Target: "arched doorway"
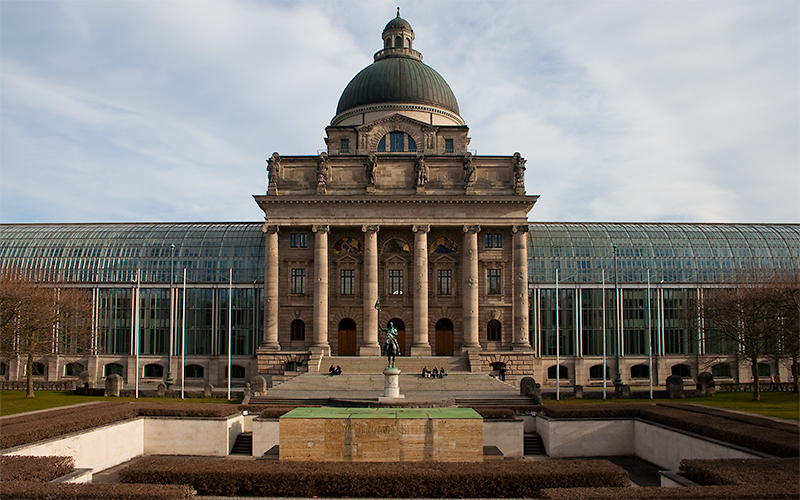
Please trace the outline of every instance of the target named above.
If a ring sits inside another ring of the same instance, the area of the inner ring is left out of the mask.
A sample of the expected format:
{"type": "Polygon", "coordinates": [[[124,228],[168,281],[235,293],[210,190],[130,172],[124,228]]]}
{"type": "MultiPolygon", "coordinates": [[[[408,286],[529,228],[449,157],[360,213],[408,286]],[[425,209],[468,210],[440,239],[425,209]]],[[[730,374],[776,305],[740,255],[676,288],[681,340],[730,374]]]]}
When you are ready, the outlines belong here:
{"type": "Polygon", "coordinates": [[[338,356],[357,356],[357,348],[356,344],[357,340],[357,334],[356,323],[351,318],[346,318],[339,322],[338,337],[338,356]]]}
{"type": "Polygon", "coordinates": [[[443,318],[436,323],[435,332],[435,355],[440,356],[453,356],[454,352],[454,345],[453,324],[449,319],[443,318]]]}
{"type": "MultiPolygon", "coordinates": [[[[397,341],[401,351],[400,356],[408,356],[408,350],[406,344],[405,327],[404,322],[398,318],[394,318],[389,321],[392,322],[394,326],[397,331],[397,341]]],[[[388,322],[387,325],[388,328],[388,322]]]]}

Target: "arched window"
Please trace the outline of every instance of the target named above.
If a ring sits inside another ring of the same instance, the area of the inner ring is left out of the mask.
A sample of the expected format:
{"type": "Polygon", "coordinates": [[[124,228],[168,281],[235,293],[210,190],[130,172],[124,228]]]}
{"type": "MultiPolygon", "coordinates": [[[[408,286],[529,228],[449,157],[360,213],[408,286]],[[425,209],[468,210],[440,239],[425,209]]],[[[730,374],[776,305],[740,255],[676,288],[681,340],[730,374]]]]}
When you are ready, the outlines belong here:
{"type": "MultiPolygon", "coordinates": [[[[245,377],[245,368],[239,365],[232,365],[232,378],[235,379],[244,379],[245,377]]],[[[226,376],[227,374],[227,367],[226,369],[226,376]]]]}
{"type": "Polygon", "coordinates": [[[378,152],[417,152],[417,146],[415,140],[409,135],[399,131],[394,131],[381,138],[378,144],[377,149],[378,152]]]}
{"type": "Polygon", "coordinates": [[[411,42],[410,38],[406,37],[404,47],[407,48],[411,48],[411,42]]]}
{"type": "MultiPolygon", "coordinates": [[[[559,377],[557,378],[564,379],[568,379],[568,370],[566,366],[560,365],[559,368],[559,377]]],[[[556,366],[555,365],[548,367],[548,379],[556,379],[556,366]]]]}
{"type": "Polygon", "coordinates": [[[676,375],[685,378],[691,378],[691,370],[689,366],[685,364],[680,364],[676,365],[673,365],[671,369],[672,375],[676,375]]]}
{"type": "Polygon", "coordinates": [[[84,370],[84,366],[79,363],[68,363],[64,369],[64,375],[68,377],[76,377],[84,370]]]}
{"type": "Polygon", "coordinates": [[[729,364],[725,363],[720,363],[712,366],[712,374],[715,378],[720,377],[731,377],[731,368],[729,364]]]}
{"type": "Polygon", "coordinates": [[[394,46],[395,48],[399,48],[402,47],[402,38],[401,36],[397,36],[395,37],[394,46]]]}
{"type": "Polygon", "coordinates": [[[200,365],[194,364],[185,366],[185,376],[188,380],[188,378],[202,379],[204,376],[204,367],[200,365]]]}
{"type": "MultiPolygon", "coordinates": [[[[639,364],[641,365],[635,365],[631,367],[631,378],[636,379],[649,378],[649,366],[639,364]]],[[[686,365],[681,365],[684,366],[686,365]]]]}
{"type": "Polygon", "coordinates": [[[384,47],[386,49],[391,48],[391,44],[392,42],[391,37],[387,37],[384,41],[385,42],[384,47]]]}
{"type": "Polygon", "coordinates": [[[497,319],[493,319],[488,322],[487,327],[487,341],[501,341],[501,324],[497,319]]]}
{"type": "Polygon", "coordinates": [[[291,340],[296,341],[301,341],[305,340],[305,322],[299,319],[294,319],[291,324],[291,340]]]}
{"type": "MultiPolygon", "coordinates": [[[[602,379],[603,375],[603,367],[602,363],[597,365],[590,366],[589,375],[589,379],[602,379]]],[[[611,380],[610,373],[610,369],[607,365],[606,370],[605,376],[606,380],[611,380]]]]}
{"type": "Polygon", "coordinates": [[[104,366],[103,373],[104,377],[113,374],[123,376],[123,370],[124,370],[123,366],[117,363],[109,363],[104,366]]]}
{"type": "Polygon", "coordinates": [[[144,366],[144,378],[159,378],[163,377],[163,372],[164,370],[162,365],[153,363],[152,364],[148,364],[144,366]]]}
{"type": "MultiPolygon", "coordinates": [[[[31,372],[32,376],[37,377],[39,377],[44,376],[45,370],[45,365],[42,363],[38,362],[34,362],[32,365],[31,372]]],[[[27,366],[26,364],[26,368],[27,370],[27,366]]]]}

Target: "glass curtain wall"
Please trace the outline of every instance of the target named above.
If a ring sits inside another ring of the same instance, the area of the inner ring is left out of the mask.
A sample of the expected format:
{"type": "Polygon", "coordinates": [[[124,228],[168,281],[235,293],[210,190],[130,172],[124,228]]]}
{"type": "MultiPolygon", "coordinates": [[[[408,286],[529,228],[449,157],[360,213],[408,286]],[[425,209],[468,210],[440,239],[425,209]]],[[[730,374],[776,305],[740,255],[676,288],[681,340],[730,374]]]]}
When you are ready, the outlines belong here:
{"type": "MultiPolygon", "coordinates": [[[[261,312],[263,308],[259,307],[261,294],[259,289],[239,289],[233,288],[231,305],[232,311],[231,324],[232,328],[231,337],[232,348],[231,355],[250,355],[254,354],[255,335],[260,324],[261,312]]],[[[218,343],[220,355],[227,355],[229,302],[228,297],[230,292],[226,289],[220,289],[218,307],[218,343]]]]}
{"type": "Polygon", "coordinates": [[[98,294],[98,354],[131,354],[132,313],[132,298],[133,290],[129,288],[114,288],[110,289],[99,289],[98,294]]]}
{"type": "MultiPolygon", "coordinates": [[[[189,288],[186,292],[186,355],[212,355],[213,318],[214,311],[213,307],[214,290],[189,288]]],[[[182,320],[182,310],[178,311],[178,325],[182,320]]],[[[177,328],[179,338],[181,335],[182,325],[177,328]]],[[[178,308],[182,309],[182,299],[179,299],[178,308]]]]}
{"type": "Polygon", "coordinates": [[[543,355],[556,356],[556,325],[558,321],[559,335],[559,355],[574,355],[576,351],[575,341],[576,321],[576,289],[559,289],[558,320],[556,313],[555,289],[541,289],[541,321],[543,349],[543,355]]]}
{"type": "Polygon", "coordinates": [[[169,289],[149,289],[141,288],[140,292],[139,329],[139,352],[144,355],[161,354],[168,354],[170,345],[170,298],[169,289]]]}
{"type": "Polygon", "coordinates": [[[605,291],[605,314],[606,320],[605,329],[603,323],[603,289],[581,289],[582,311],[582,354],[589,356],[603,356],[603,337],[604,331],[606,336],[606,355],[615,354],[615,326],[616,320],[613,288],[605,291]]]}

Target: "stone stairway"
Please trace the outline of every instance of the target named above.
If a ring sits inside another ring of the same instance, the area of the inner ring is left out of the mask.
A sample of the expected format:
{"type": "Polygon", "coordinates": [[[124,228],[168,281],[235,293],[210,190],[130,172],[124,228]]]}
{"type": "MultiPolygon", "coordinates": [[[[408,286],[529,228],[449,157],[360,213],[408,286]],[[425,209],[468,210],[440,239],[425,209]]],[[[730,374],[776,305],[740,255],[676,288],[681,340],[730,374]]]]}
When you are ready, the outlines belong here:
{"type": "Polygon", "coordinates": [[[536,433],[525,433],[524,436],[524,455],[547,455],[540,435],[536,433]]]}
{"type": "MultiPolygon", "coordinates": [[[[412,357],[398,356],[394,365],[407,375],[416,374],[421,374],[423,367],[427,367],[431,372],[435,366],[438,370],[444,367],[447,373],[456,372],[470,372],[469,360],[465,357],[459,356],[416,356],[412,357]]],[[[326,356],[322,359],[319,372],[327,374],[330,366],[341,366],[343,374],[381,374],[387,366],[387,361],[385,357],[369,356],[326,356]]]]}
{"type": "Polygon", "coordinates": [[[252,456],[252,441],[253,439],[252,432],[244,432],[238,435],[230,453],[230,455],[241,455],[252,456]]]}

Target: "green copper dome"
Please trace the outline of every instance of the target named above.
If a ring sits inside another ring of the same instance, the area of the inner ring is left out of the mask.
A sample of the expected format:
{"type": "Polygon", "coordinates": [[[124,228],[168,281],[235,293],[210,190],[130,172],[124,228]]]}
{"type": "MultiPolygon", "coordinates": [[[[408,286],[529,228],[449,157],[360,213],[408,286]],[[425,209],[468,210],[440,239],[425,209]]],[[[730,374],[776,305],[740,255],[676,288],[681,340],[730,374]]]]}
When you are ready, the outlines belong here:
{"type": "Polygon", "coordinates": [[[385,26],[384,31],[398,29],[405,29],[411,31],[413,31],[410,24],[404,19],[400,17],[399,12],[399,7],[398,9],[397,17],[393,19],[385,26]]]}
{"type": "Polygon", "coordinates": [[[411,57],[397,56],[381,58],[357,74],[346,87],[340,98],[337,108],[337,114],[361,106],[373,104],[393,103],[431,105],[459,114],[459,107],[455,96],[448,84],[440,74],[419,60],[411,57]]]}

